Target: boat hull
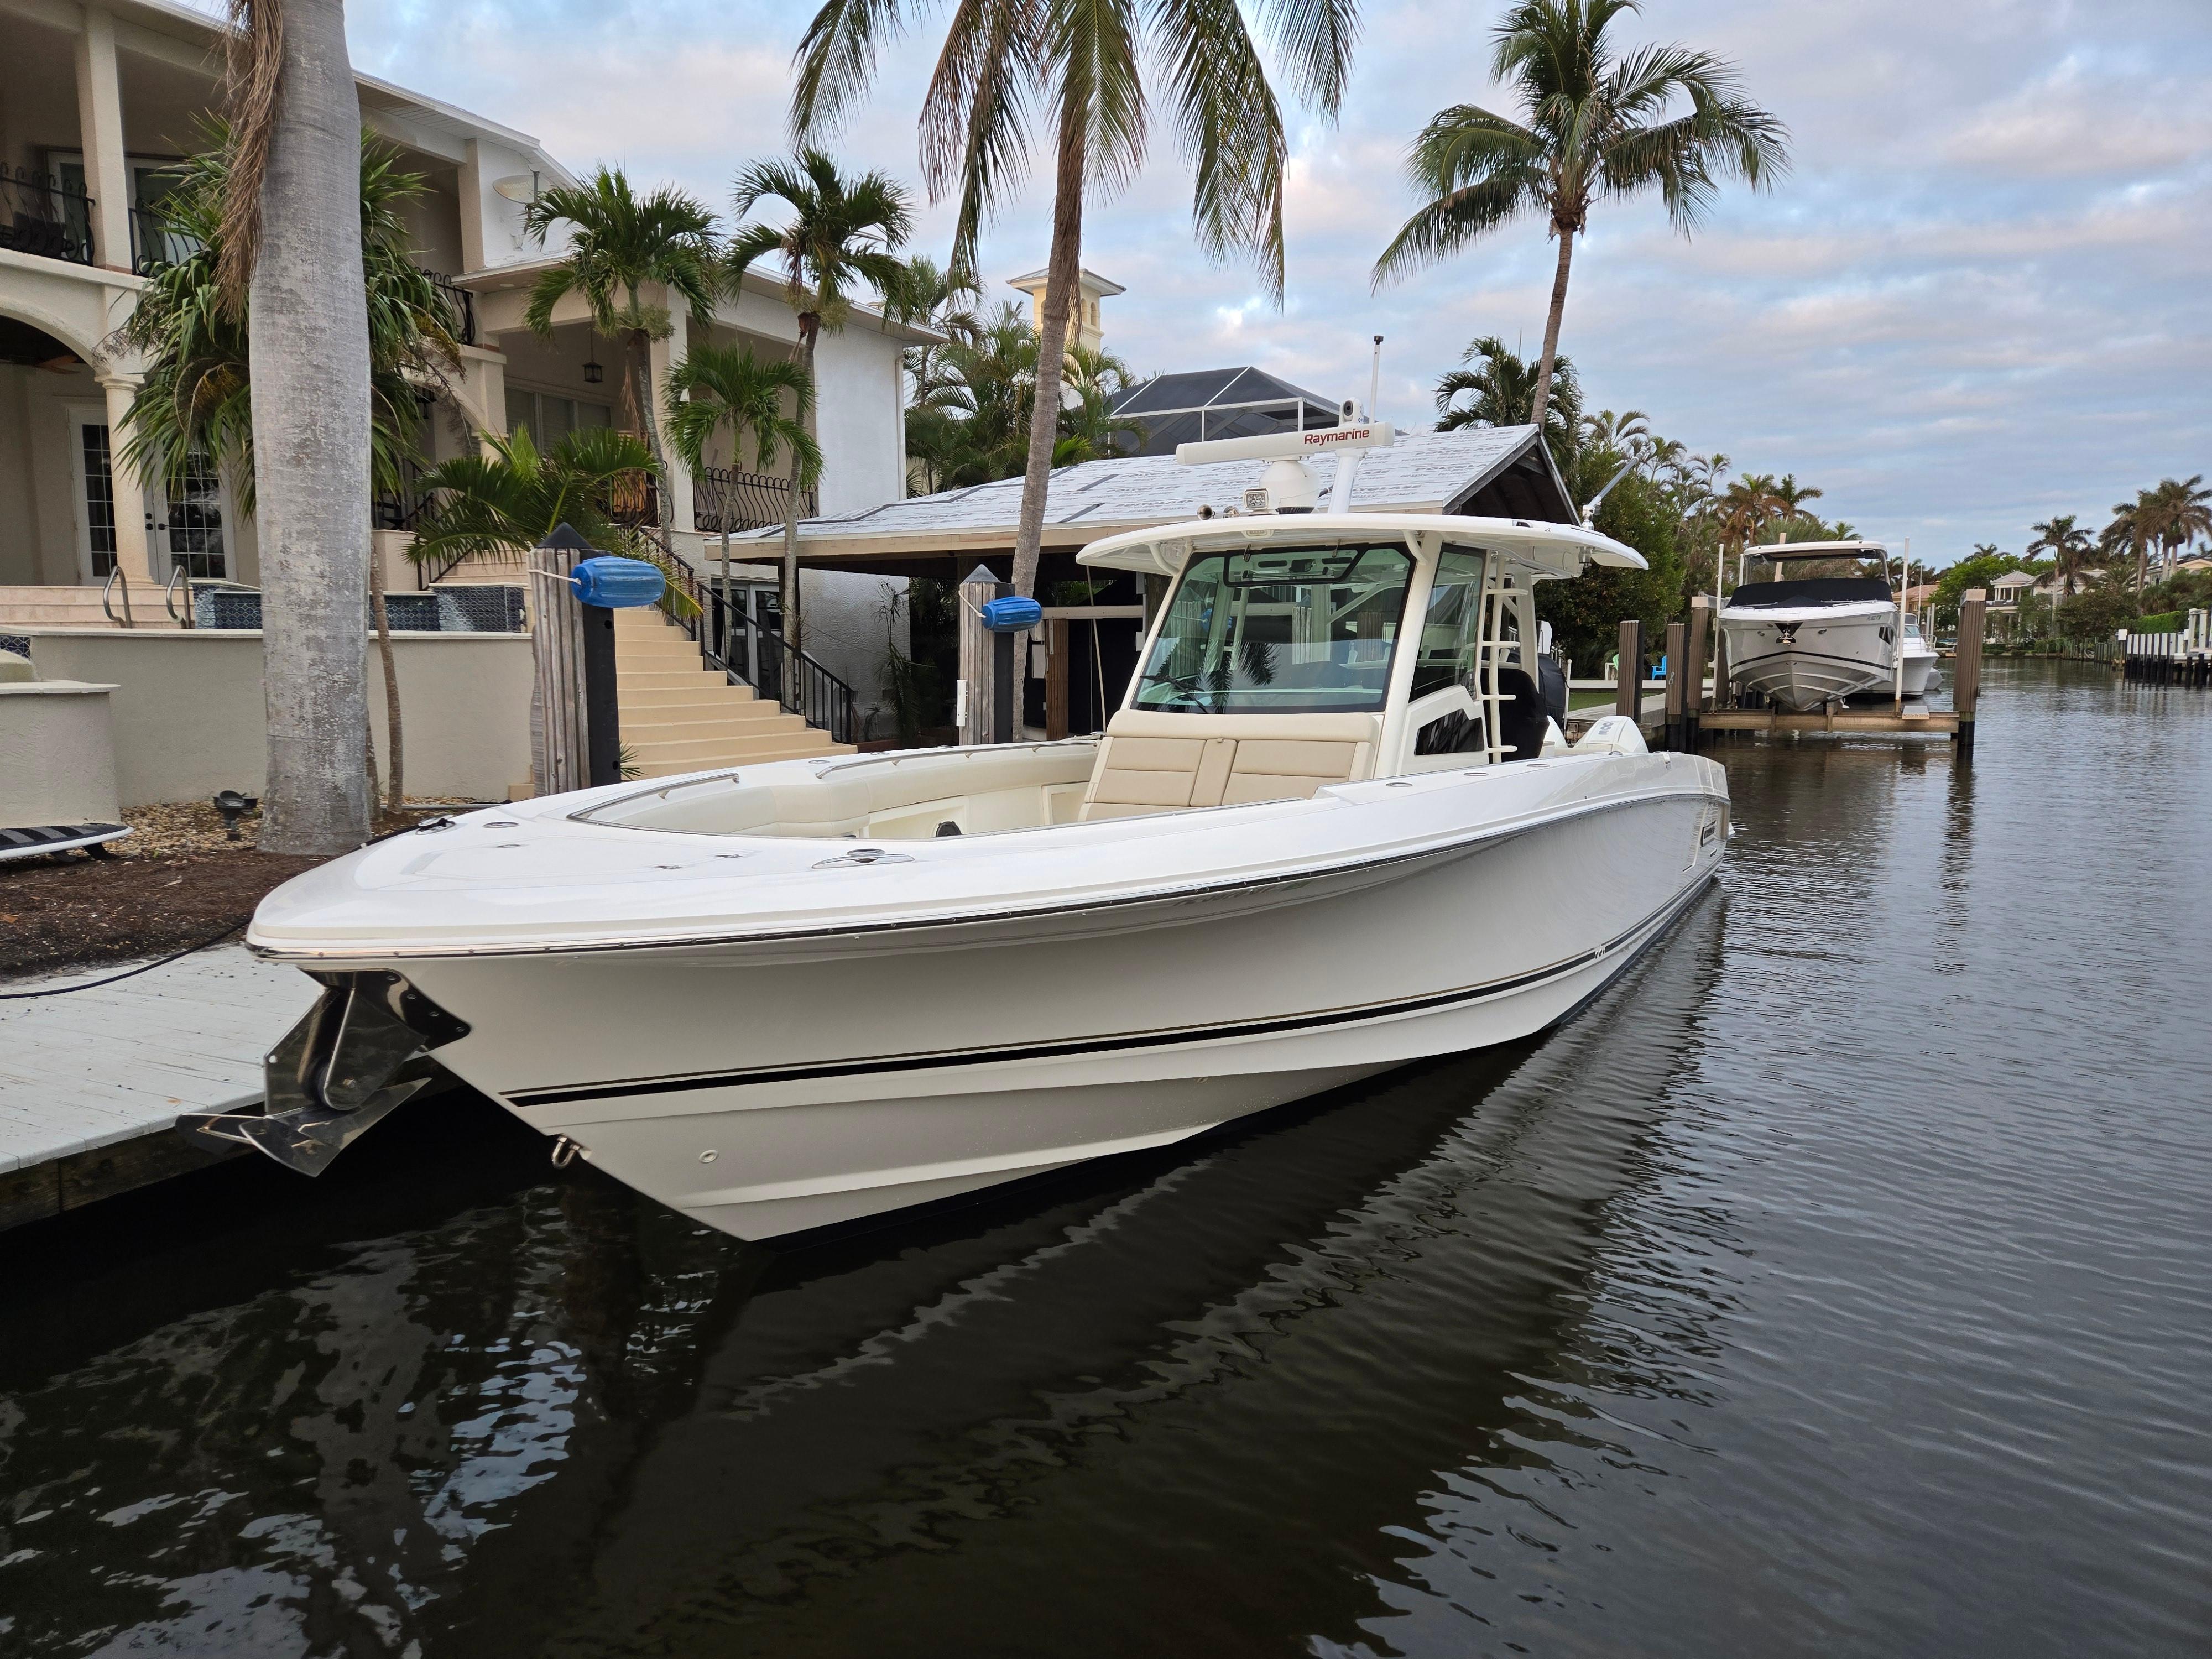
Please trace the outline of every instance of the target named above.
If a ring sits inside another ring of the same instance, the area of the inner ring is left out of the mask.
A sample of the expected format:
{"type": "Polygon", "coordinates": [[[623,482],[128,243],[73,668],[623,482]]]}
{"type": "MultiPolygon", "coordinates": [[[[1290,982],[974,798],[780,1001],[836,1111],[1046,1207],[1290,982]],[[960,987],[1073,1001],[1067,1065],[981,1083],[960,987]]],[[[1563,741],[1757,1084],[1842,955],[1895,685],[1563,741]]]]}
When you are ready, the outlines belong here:
{"type": "Polygon", "coordinates": [[[1892,612],[1885,609],[1875,615],[1824,617],[1815,615],[1723,612],[1721,625],[1728,645],[1729,676],[1741,693],[1757,693],[1784,711],[1805,713],[1894,683],[1892,612]]]}
{"type": "Polygon", "coordinates": [[[1711,762],[1695,761],[1704,787],[1606,802],[1462,848],[1340,868],[1326,876],[1070,915],[1021,916],[872,935],[515,957],[430,957],[403,964],[416,988],[472,1027],[438,1060],[543,1133],[567,1136],[606,1173],[721,1231],[755,1240],[857,1219],[1119,1152],[1148,1148],[1418,1059],[1528,1037],[1591,997],[1664,929],[1713,875],[1725,837],[1725,782],[1711,762]]]}

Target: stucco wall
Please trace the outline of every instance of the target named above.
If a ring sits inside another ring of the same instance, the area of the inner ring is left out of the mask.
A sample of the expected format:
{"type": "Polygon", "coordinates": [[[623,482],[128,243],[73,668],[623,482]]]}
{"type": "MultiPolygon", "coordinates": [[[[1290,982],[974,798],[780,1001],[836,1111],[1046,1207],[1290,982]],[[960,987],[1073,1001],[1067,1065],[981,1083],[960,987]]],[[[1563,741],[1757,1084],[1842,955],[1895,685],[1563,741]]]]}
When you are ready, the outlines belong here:
{"type": "MultiPolygon", "coordinates": [[[[265,778],[265,726],[262,680],[262,635],[257,631],[170,631],[31,630],[33,659],[42,678],[93,681],[116,685],[112,699],[118,792],[122,805],[204,799],[223,787],[259,793],[265,778]]],[[[532,674],[532,641],[526,635],[403,635],[394,639],[406,738],[406,780],[409,795],[499,799],[530,777],[529,707],[532,674]]],[[[383,684],[372,649],[369,702],[380,762],[384,755],[383,684]]]]}
{"type": "Polygon", "coordinates": [[[38,682],[0,684],[0,828],[115,821],[119,807],[111,730],[110,686],[38,682]]]}
{"type": "Polygon", "coordinates": [[[900,374],[900,343],[872,330],[857,325],[823,336],[817,347],[816,431],[824,455],[819,512],[825,515],[860,511],[903,497],[907,494],[901,413],[903,394],[900,374]]]}

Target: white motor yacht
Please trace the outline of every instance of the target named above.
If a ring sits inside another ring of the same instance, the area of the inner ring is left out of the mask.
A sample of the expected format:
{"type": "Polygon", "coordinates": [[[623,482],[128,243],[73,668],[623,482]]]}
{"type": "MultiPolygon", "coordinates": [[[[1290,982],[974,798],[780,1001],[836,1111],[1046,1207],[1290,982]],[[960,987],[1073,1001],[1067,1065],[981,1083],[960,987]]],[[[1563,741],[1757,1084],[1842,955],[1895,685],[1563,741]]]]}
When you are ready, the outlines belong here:
{"type": "Polygon", "coordinates": [[[1901,690],[1905,698],[1923,697],[1940,687],[1941,680],[1937,666],[1938,654],[1923,635],[1918,618],[1908,613],[1904,621],[1901,690]]]}
{"type": "Polygon", "coordinates": [[[1608,716],[1570,749],[1538,691],[1534,585],[1595,565],[1640,566],[1633,550],[1579,526],[1483,518],[1262,511],[1116,534],[1085,550],[1083,562],[1170,578],[1122,706],[1094,738],[788,761],[545,798],[427,823],[298,877],[264,901],[248,933],[254,951],[309,972],[327,994],[270,1058],[268,1113],[184,1120],[311,1172],[441,1066],[611,1175],[705,1223],[750,1239],[836,1224],[1199,1133],[1231,1119],[1422,1058],[1529,1036],[1576,1010],[1660,936],[1713,876],[1729,832],[1726,775],[1703,757],[1648,753],[1633,722],[1608,716]]]}
{"type": "MultiPolygon", "coordinates": [[[[1900,611],[1887,575],[1740,582],[1718,617],[1727,648],[1729,677],[1741,692],[1760,694],[1784,712],[1811,712],[1861,693],[1894,688],[1900,611]]],[[[1773,544],[1747,549],[1742,559],[1765,558],[1777,565],[1810,560],[1879,560],[1887,567],[1887,550],[1878,542],[1856,540],[1773,544]]]]}

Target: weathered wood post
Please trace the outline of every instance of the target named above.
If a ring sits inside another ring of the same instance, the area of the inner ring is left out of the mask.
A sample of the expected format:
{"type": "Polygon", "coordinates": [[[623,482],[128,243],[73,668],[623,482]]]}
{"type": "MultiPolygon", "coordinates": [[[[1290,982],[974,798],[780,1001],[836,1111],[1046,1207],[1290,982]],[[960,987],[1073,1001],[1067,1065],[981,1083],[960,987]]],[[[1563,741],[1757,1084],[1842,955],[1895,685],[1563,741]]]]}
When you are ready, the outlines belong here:
{"type": "Polygon", "coordinates": [[[1707,692],[1705,678],[1711,649],[1716,640],[1711,596],[1700,594],[1692,597],[1686,659],[1686,671],[1688,675],[1686,744],[1692,751],[1700,745],[1700,714],[1709,708],[1717,707],[1717,682],[1712,692],[1707,692]]]}
{"type": "Polygon", "coordinates": [[[1686,722],[1694,698],[1687,660],[1687,627],[1681,622],[1669,622],[1664,633],[1666,673],[1664,703],[1665,744],[1670,750],[1686,750],[1686,722]]]}
{"type": "Polygon", "coordinates": [[[1736,705],[1730,678],[1727,637],[1721,623],[1722,603],[1716,599],[1712,611],[1712,632],[1713,689],[1711,707],[1717,712],[1729,709],[1736,705]]]}
{"type": "MultiPolygon", "coordinates": [[[[993,655],[991,734],[989,740],[994,744],[1012,744],[1017,734],[1018,696],[1023,684],[1017,673],[1016,636],[1012,632],[994,629],[990,639],[993,655]]],[[[1013,583],[998,583],[993,599],[1007,599],[1015,593],[1013,583]]]]}
{"type": "Polygon", "coordinates": [[[1620,623],[1615,713],[1626,715],[1640,723],[1641,710],[1644,632],[1641,620],[1630,620],[1620,623]]]}
{"type": "Polygon", "coordinates": [[[587,787],[590,777],[585,701],[581,692],[584,650],[583,614],[571,580],[576,563],[592,551],[572,529],[565,540],[559,531],[530,552],[534,679],[532,697],[533,785],[539,796],[587,787]]]}
{"type": "Polygon", "coordinates": [[[1046,737],[1050,742],[1066,738],[1069,731],[1070,660],[1071,628],[1065,617],[1048,617],[1046,626],[1047,665],[1046,686],[1046,737]]]}
{"type": "Polygon", "coordinates": [[[1977,708],[1983,653],[1986,590],[1976,588],[1965,591],[1960,611],[1954,674],[1954,708],[1959,721],[1954,737],[1957,755],[1963,761],[1971,762],[1973,753],[1977,708]]]}
{"type": "Polygon", "coordinates": [[[958,742],[964,746],[989,743],[994,704],[992,692],[994,649],[991,634],[982,625],[981,607],[998,593],[998,580],[985,565],[979,564],[957,586],[957,612],[958,674],[956,703],[958,742]]]}

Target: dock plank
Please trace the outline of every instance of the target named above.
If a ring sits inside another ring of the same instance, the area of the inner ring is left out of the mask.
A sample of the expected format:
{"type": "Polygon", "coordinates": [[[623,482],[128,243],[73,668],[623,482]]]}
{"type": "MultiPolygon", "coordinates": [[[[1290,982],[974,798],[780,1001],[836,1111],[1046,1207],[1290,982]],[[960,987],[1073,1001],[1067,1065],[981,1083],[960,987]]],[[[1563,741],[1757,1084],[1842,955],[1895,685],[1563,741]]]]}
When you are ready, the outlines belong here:
{"type": "MultiPolygon", "coordinates": [[[[150,1134],[173,1133],[174,1119],[184,1111],[229,1109],[259,1099],[261,1058],[313,1002],[319,988],[295,969],[258,962],[240,945],[212,948],[116,984],[51,998],[0,1003],[0,1176],[27,1175],[39,1167],[150,1134]]],[[[120,970],[112,967],[9,984],[10,990],[50,988],[94,981],[120,970]]]]}

